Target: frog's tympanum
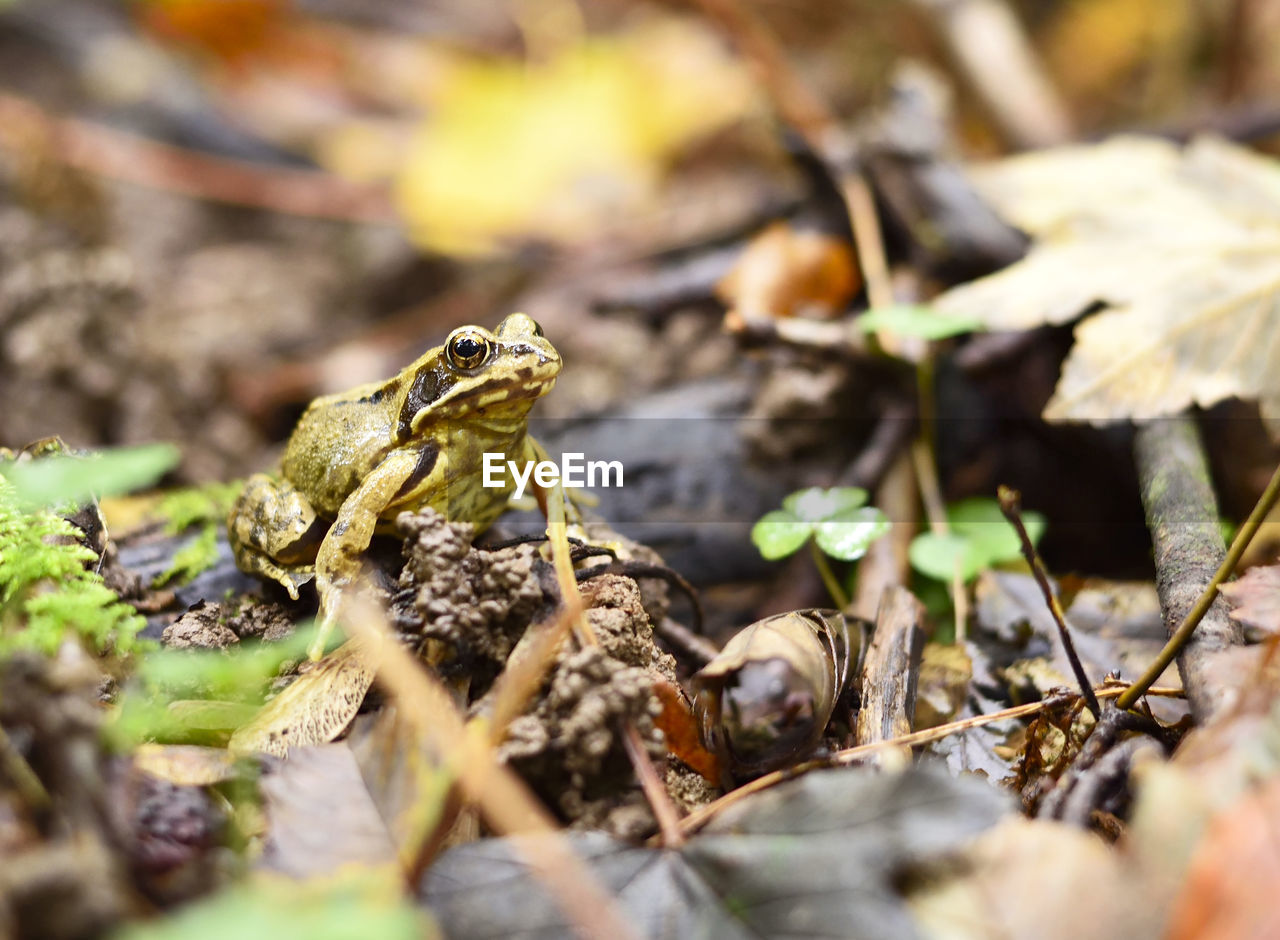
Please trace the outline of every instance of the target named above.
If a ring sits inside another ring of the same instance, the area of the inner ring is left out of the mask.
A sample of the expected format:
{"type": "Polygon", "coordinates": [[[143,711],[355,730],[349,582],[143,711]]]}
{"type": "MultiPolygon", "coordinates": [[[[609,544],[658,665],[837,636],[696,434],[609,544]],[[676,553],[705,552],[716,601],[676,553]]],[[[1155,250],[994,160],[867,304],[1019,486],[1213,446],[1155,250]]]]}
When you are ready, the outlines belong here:
{"type": "Polygon", "coordinates": [[[278,477],[260,473],[250,477],[228,517],[229,536],[238,566],[244,571],[276,580],[296,599],[299,586],[315,576],[325,619],[335,617],[343,590],[355,580],[373,534],[389,532],[398,513],[430,506],[448,518],[486,528],[504,509],[515,483],[507,473],[503,487],[482,487],[482,463],[485,452],[502,453],[503,463],[545,459],[545,453],[527,433],[527,416],[536,399],[552,389],[562,360],[534,320],[523,314],[511,314],[492,332],[477,326],[461,327],[394,378],[313,400],[289,438],[278,477]]]}

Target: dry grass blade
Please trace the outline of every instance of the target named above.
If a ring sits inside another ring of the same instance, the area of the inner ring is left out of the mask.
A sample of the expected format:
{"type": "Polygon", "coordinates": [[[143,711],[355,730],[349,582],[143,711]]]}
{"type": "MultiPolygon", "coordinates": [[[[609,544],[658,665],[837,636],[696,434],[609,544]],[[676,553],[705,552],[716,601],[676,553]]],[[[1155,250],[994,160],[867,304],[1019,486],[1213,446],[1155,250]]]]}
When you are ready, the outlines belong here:
{"type": "MultiPolygon", "coordinates": [[[[598,646],[598,641],[582,613],[583,605],[572,563],[566,524],[566,499],[562,485],[558,482],[549,494],[547,502],[547,536],[552,552],[556,575],[566,609],[579,612],[568,621],[573,624],[579,641],[583,646],[598,646]]],[[[679,813],[652,765],[634,725],[627,724],[620,731],[626,751],[657,821],[667,847],[676,847],[684,841],[677,824],[679,813]]]]}
{"type": "MultiPolygon", "coordinates": [[[[371,603],[353,603],[347,613],[350,632],[366,645],[379,682],[421,736],[435,741],[447,764],[454,770],[464,801],[478,807],[495,830],[507,835],[530,834],[553,835],[559,829],[550,815],[513,772],[495,761],[483,727],[465,728],[446,689],[393,638],[381,612],[371,603]]],[[[544,881],[552,896],[583,935],[604,938],[635,936],[614,902],[584,865],[558,837],[517,844],[530,868],[544,881]]]]}

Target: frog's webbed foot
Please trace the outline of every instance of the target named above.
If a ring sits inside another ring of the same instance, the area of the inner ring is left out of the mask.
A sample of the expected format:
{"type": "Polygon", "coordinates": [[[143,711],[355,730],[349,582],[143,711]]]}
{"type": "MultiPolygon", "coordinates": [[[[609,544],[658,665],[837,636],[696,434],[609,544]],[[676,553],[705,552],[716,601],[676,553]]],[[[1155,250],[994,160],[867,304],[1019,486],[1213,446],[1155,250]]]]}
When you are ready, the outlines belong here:
{"type": "Polygon", "coordinates": [[[304,496],[286,481],[277,480],[266,474],[254,474],[247,481],[229,514],[227,523],[229,539],[237,566],[244,572],[280,583],[294,600],[299,599],[299,588],[315,577],[315,555],[326,528],[304,496]]]}

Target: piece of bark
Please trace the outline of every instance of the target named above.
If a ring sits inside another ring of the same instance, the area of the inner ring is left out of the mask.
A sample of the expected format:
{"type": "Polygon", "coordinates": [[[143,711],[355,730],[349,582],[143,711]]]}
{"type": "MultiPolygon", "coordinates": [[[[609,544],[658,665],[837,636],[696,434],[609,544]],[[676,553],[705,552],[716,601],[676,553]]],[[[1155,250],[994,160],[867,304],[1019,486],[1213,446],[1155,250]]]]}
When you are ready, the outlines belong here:
{"type": "MultiPolygon", "coordinates": [[[[1192,419],[1186,416],[1149,422],[1139,427],[1135,440],[1135,454],[1145,511],[1152,538],[1157,575],[1156,582],[1167,631],[1174,632],[1205,589],[1225,557],[1226,549],[1219,523],[1219,512],[1198,430],[1192,419]]],[[[1244,641],[1241,627],[1230,619],[1227,601],[1217,598],[1176,660],[1194,719],[1202,725],[1224,711],[1235,698],[1233,689],[1221,679],[1231,671],[1215,670],[1214,663],[1244,641]]]]}
{"type": "Polygon", "coordinates": [[[872,637],[863,667],[861,706],[858,714],[856,736],[858,746],[888,740],[910,733],[913,722],[920,662],[924,637],[921,625],[924,614],[923,605],[905,588],[890,585],[883,593],[872,637]]]}
{"type": "Polygon", "coordinates": [[[909,574],[909,547],[917,523],[916,484],[909,454],[900,451],[874,494],[874,504],[884,512],[892,524],[891,532],[873,543],[858,564],[857,587],[851,606],[851,613],[865,620],[874,621],[883,605],[885,593],[889,588],[902,585],[909,574]]]}

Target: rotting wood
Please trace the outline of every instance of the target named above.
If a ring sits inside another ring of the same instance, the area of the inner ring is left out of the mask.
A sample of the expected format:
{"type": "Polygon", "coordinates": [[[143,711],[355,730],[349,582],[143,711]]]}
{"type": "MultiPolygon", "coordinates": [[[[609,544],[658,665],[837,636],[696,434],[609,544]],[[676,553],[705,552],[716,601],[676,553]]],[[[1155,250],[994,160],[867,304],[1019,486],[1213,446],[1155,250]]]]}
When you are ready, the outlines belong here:
{"type": "MultiPolygon", "coordinates": [[[[1147,522],[1152,538],[1156,570],[1156,585],[1167,630],[1172,633],[1187,615],[1221,564],[1227,552],[1219,524],[1218,506],[1211,484],[1207,460],[1198,430],[1191,418],[1184,416],[1149,422],[1139,427],[1135,440],[1135,456],[1147,522]]],[[[1215,601],[1177,661],[1194,719],[1202,725],[1224,711],[1236,695],[1214,678],[1214,661],[1233,647],[1243,644],[1242,629],[1228,617],[1228,605],[1221,597],[1215,601]]]]}
{"type": "Polygon", "coordinates": [[[905,588],[890,585],[883,593],[873,635],[864,662],[861,705],[857,718],[856,740],[861,745],[893,739],[910,733],[913,722],[920,662],[924,636],[921,626],[924,614],[923,605],[905,588]]]}

